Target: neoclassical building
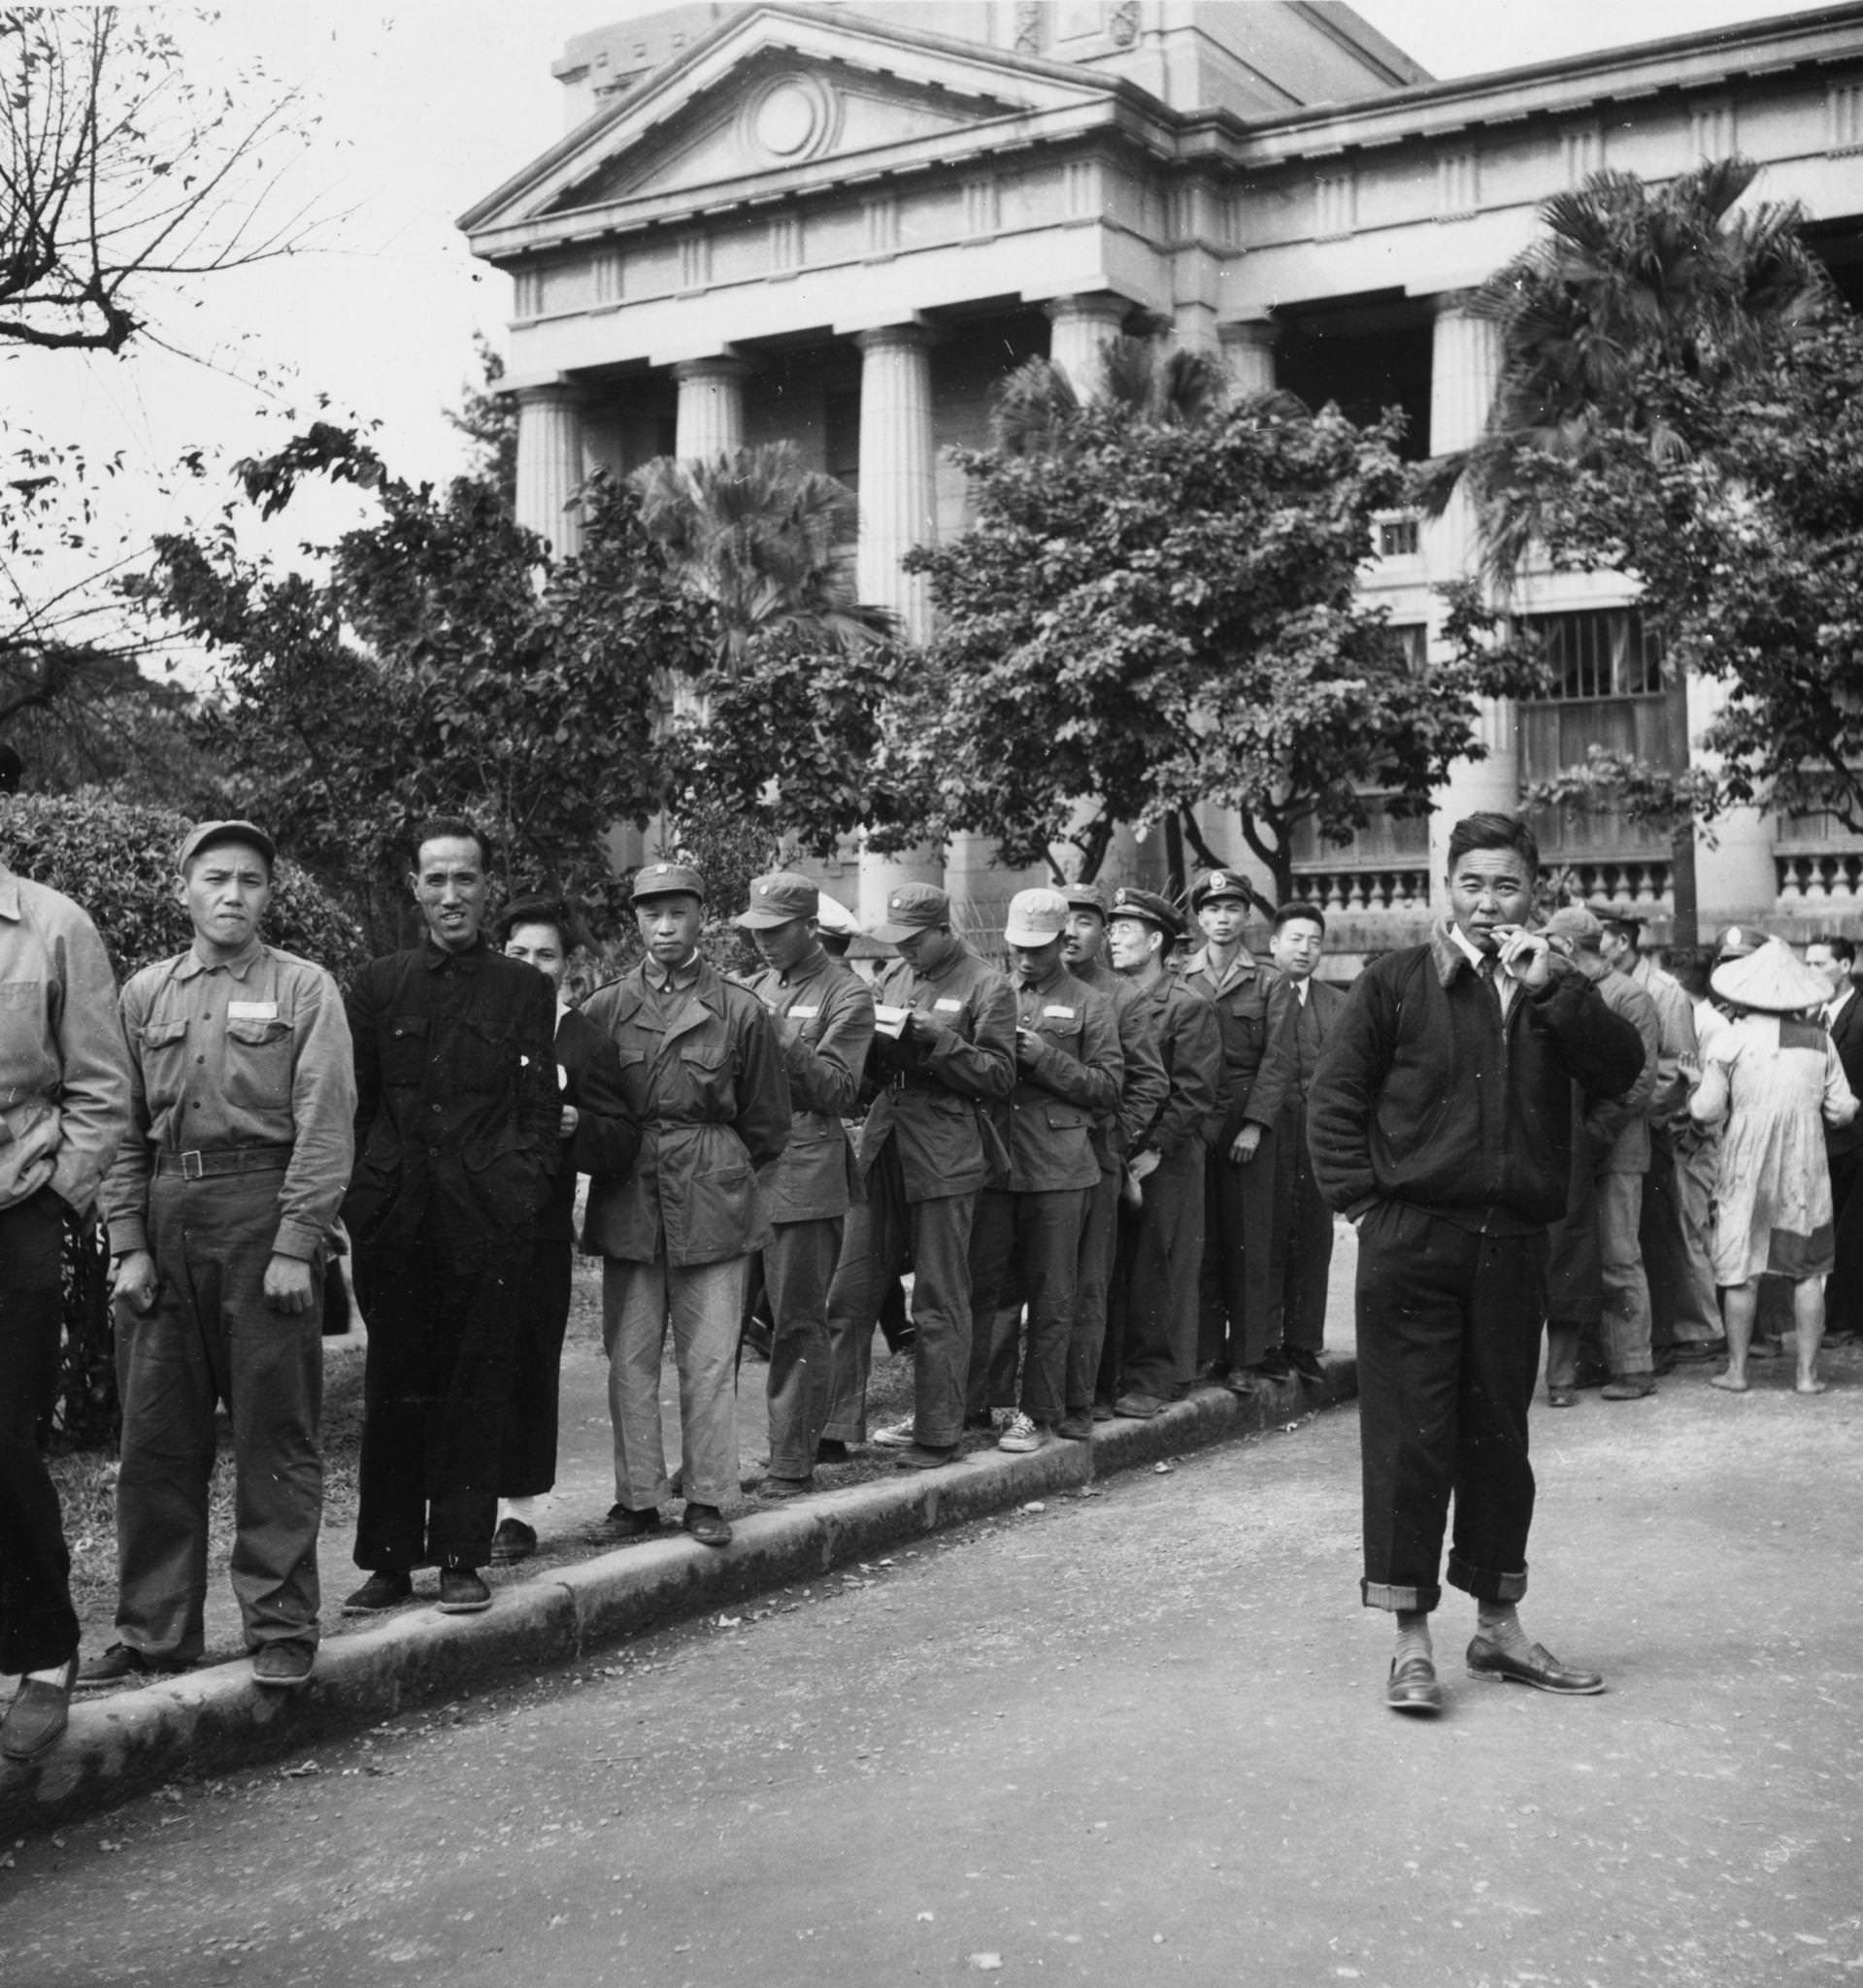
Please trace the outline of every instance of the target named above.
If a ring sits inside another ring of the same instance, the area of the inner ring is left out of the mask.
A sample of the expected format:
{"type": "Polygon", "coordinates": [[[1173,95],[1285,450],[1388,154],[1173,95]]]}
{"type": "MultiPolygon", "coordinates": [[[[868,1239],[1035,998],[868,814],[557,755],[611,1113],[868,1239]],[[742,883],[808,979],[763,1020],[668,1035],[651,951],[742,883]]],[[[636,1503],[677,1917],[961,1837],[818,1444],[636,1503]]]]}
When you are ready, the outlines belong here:
{"type": "MultiPolygon", "coordinates": [[[[992,387],[1025,357],[1044,352],[1084,379],[1100,342],[1132,321],[1167,321],[1181,344],[1220,354],[1240,384],[1280,384],[1360,416],[1402,404],[1416,456],[1466,446],[1483,422],[1497,364],[1492,333],[1465,309],[1469,291],[1535,236],[1537,204],[1607,163],[1657,179],[1738,149],[1765,167],[1757,192],[1806,204],[1815,244],[1846,291],[1863,294],[1863,5],[1851,4],[1448,83],[1434,81],[1347,7],[1318,0],[950,0],[811,6],[686,5],[576,37],[556,68],[569,108],[566,137],[461,218],[474,251],[513,279],[509,378],[518,396],[520,514],[566,549],[577,542],[573,491],[589,472],[784,437],[858,492],[860,586],[922,637],[930,625],[924,583],[899,570],[905,548],[963,529],[966,489],[946,449],[984,440],[992,387]]],[[[1475,806],[1514,806],[1524,783],[1606,742],[1678,764],[1711,713],[1711,685],[1676,679],[1622,581],[1541,574],[1518,596],[1562,665],[1558,696],[1481,712],[1486,758],[1459,766],[1427,823],[1380,816],[1352,846],[1304,846],[1296,868],[1347,955],[1410,942],[1425,918],[1449,819],[1475,806]]],[[[1827,822],[1745,813],[1699,840],[1693,865],[1702,926],[1759,917],[1784,930],[1863,929],[1863,845],[1827,822]]],[[[1441,631],[1440,583],[1471,566],[1470,519],[1455,507],[1443,519],[1384,518],[1363,581],[1425,664],[1441,631]]],[[[1595,812],[1545,820],[1543,843],[1593,900],[1638,909],[1664,932],[1675,901],[1674,850],[1620,818],[1595,812]]],[[[1021,878],[993,864],[987,843],[968,838],[905,869],[944,877],[968,923],[986,932],[1021,878]]],[[[867,911],[902,866],[854,857],[827,867],[827,887],[867,911]]],[[[1203,825],[1213,846],[1248,868],[1237,824],[1213,812],[1203,825]]],[[[1127,840],[1114,854],[1123,876],[1156,878],[1157,851],[1127,840]]]]}

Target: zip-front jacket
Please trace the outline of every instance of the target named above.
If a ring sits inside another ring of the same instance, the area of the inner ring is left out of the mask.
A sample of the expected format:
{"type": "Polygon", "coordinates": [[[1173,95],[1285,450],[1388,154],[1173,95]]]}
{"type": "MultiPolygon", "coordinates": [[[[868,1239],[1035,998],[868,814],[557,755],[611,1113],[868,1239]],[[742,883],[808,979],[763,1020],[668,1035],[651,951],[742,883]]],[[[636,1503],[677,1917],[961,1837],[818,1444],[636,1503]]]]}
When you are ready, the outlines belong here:
{"type": "Polygon", "coordinates": [[[1057,966],[1042,983],[1013,982],[1018,1026],[1032,1031],[1032,1050],[1026,1062],[1018,1052],[1016,1080],[1006,1107],[994,1108],[1009,1152],[1008,1187],[1017,1194],[1095,1187],[1102,1168],[1092,1140],[1095,1120],[1117,1109],[1123,1067],[1112,1003],[1057,966]]]}
{"type": "Polygon", "coordinates": [[[556,1166],[549,1201],[538,1217],[534,1233],[538,1242],[573,1243],[575,1239],[574,1206],[577,1175],[623,1174],[639,1149],[640,1129],[623,1095],[617,1057],[614,1044],[576,1008],[564,1008],[558,1013],[554,1045],[564,1103],[578,1111],[577,1129],[566,1139],[559,1138],[556,1166]]]}
{"type": "Polygon", "coordinates": [[[841,962],[819,948],[787,976],[768,968],[747,983],[775,1018],[793,1107],[788,1144],[764,1182],[772,1223],[782,1224],[845,1216],[859,1186],[844,1120],[856,1114],[861,1081],[874,1037],[874,997],[866,985],[841,962]]]}
{"type": "Polygon", "coordinates": [[[1167,1075],[1167,1089],[1148,1121],[1134,1133],[1132,1155],[1149,1149],[1168,1159],[1190,1139],[1202,1140],[1207,1125],[1213,1120],[1221,1074],[1222,1050],[1219,1023],[1212,1002],[1190,990],[1168,970],[1143,993],[1167,1075]]]}
{"type": "Polygon", "coordinates": [[[720,1262],[764,1247],[769,1239],[769,1209],[757,1178],[786,1148],[791,1121],[791,1102],[776,1030],[757,997],[700,961],[695,980],[681,992],[655,993],[649,988],[647,962],[592,995],[582,1012],[615,1044],[626,1101],[641,1123],[641,1146],[634,1167],[623,1176],[602,1175],[591,1179],[583,1234],[584,1249],[625,1261],[650,1262],[662,1248],[671,1268],[720,1262]]]}
{"type": "Polygon", "coordinates": [[[1503,1022],[1496,1000],[1442,922],[1429,944],[1384,955],[1360,975],[1322,1052],[1308,1114],[1316,1182],[1330,1207],[1354,1215],[1381,1200],[1399,1201],[1470,1229],[1496,1234],[1527,1234],[1547,1226],[1566,1212],[1573,1143],[1573,1083],[1595,1097],[1619,1097],[1637,1084],[1645,1063],[1644,1044],[1634,1025],[1613,1013],[1584,975],[1555,956],[1547,988],[1516,993],[1503,1022]]]}
{"type": "Polygon", "coordinates": [[[1015,1085],[1015,1003],[1007,979],[959,942],[934,971],[920,974],[902,958],[884,970],[875,989],[880,1004],[911,1008],[932,1031],[928,1044],[877,1036],[869,1072],[882,1086],[867,1115],[858,1144],[862,1176],[871,1171],[887,1140],[896,1137],[906,1197],[914,1203],[973,1193],[988,1183],[1000,1154],[1000,1139],[986,1136],[979,1105],[1006,1099],[1015,1085]]]}

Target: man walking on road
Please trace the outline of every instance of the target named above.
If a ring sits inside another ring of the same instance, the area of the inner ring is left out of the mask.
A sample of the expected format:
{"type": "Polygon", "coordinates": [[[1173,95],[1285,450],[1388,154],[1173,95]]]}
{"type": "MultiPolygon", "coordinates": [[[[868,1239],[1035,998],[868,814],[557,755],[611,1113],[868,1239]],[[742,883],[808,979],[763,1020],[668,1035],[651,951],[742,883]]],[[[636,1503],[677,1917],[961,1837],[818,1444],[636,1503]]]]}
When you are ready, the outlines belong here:
{"type": "Polygon", "coordinates": [[[1015,1002],[1008,982],[953,934],[947,893],[929,884],[908,883],[889,894],[885,920],[872,927],[872,936],[896,947],[900,958],[880,977],[873,1067],[881,1085],[859,1137],[859,1160],[867,1200],[850,1212],[843,1254],[828,1300],[835,1380],[824,1439],[841,1445],[862,1441],[872,1339],[884,1295],[910,1263],[913,1273],[915,1414],[910,1430],[891,1431],[901,1469],[933,1469],[955,1460],[962,1431],[972,1341],[969,1250],[977,1197],[1004,1156],[985,1108],[1008,1097],[1015,1081],[1015,1002]]]}
{"type": "Polygon", "coordinates": [[[1477,1597],[1480,1629],[1467,1653],[1472,1673],[1570,1695],[1602,1690],[1598,1674],[1562,1664],[1523,1633],[1515,1607],[1527,1585],[1527,1541],[1535,1498],[1526,1429],[1547,1309],[1547,1227],[1565,1212],[1572,1157],[1572,1084],[1599,1097],[1620,1096],[1638,1081],[1645,1055],[1636,1028],[1609,1011],[1594,985],[1525,926],[1538,869],[1537,844],[1519,817],[1479,812],[1454,824],[1447,852],[1448,911],[1427,944],[1384,954],[1360,977],[1319,1063],[1312,1108],[1312,1151],[1322,1194],[1359,1227],[1356,1299],[1361,1412],[1366,1606],[1394,1611],[1399,1635],[1384,1697],[1394,1710],[1434,1715],[1442,1706],[1427,1620],[1439,1603],[1442,1543],[1453,1494],[1454,1536],[1447,1579],[1477,1597]]]}
{"type": "Polygon", "coordinates": [[[854,1115],[874,1033],[874,998],[864,983],[822,946],[817,887],[800,873],[781,872],[754,879],[738,928],[749,932],[765,967],[749,984],[769,1011],[780,1039],[792,1108],[788,1144],[765,1182],[772,1229],[762,1256],[763,1282],[772,1325],[767,1380],[770,1454],[760,1495],[782,1500],[811,1491],[816,1453],[828,1408],[831,1381],[827,1307],[856,1176],[844,1120],[854,1115]]]}
{"type": "Polygon", "coordinates": [[[226,1404],[234,1436],[237,1527],[230,1571],[257,1683],[287,1691],[309,1680],[318,1641],[322,1274],[331,1232],[352,1169],[355,1099],[352,1045],[340,993],[326,970],[261,942],[276,855],[271,838],[247,820],[202,822],[180,846],[177,890],[195,931],[188,951],[142,970],[123,988],[120,1018],[132,1064],[131,1123],[102,1196],[112,1250],[122,1435],[116,1491],[117,1640],[79,1674],[91,1687],[185,1669],[202,1656],[216,1404],[226,1404]]]}
{"type": "MultiPolygon", "coordinates": [[[[39,1425],[55,1400],[62,1330],[61,1275],[65,1214],[88,1212],[126,1126],[130,1082],[110,959],[90,918],[66,896],[19,877],[0,861],[0,1674],[19,1675],[19,1688],[0,1721],[0,1755],[18,1762],[40,1757],[65,1730],[81,1632],[69,1591],[69,1557],[55,1487],[39,1449],[39,1425]]],[[[0,824],[10,812],[23,770],[15,748],[0,742],[0,824]]]]}
{"type": "Polygon", "coordinates": [[[378,1613],[411,1598],[413,1569],[438,1562],[442,1612],[480,1612],[491,1604],[479,1571],[490,1561],[517,1323],[517,1294],[559,1159],[560,1099],[555,1072],[553,993],[544,976],[494,949],[484,936],[490,848],[470,822],[443,816],[416,831],[411,887],[427,928],[419,946],[372,961],[356,978],[347,1001],[356,1067],[357,1161],[342,1212],[365,1278],[368,1338],[355,1562],[370,1577],[344,1602],[346,1613],[378,1613]]]}
{"type": "Polygon", "coordinates": [[[783,1154],[790,1133],[791,1104],[778,1034],[758,998],[717,973],[699,951],[706,891],[700,873],[685,864],[659,862],[637,871],[630,892],[647,955],[639,966],[592,996],[583,1011],[617,1046],[626,1100],[643,1128],[639,1158],[625,1176],[599,1176],[590,1183],[583,1246],[604,1255],[604,1342],[608,1353],[616,1495],[609,1529],[622,1539],[643,1537],[659,1526],[658,1507],[670,1497],[659,1406],[660,1371],[670,1322],[679,1378],[684,1531],[704,1545],[723,1547],[733,1536],[723,1512],[739,1491],[736,1363],[751,1258],[770,1241],[769,1213],[759,1176],[783,1154]]]}
{"type": "Polygon", "coordinates": [[[1149,1120],[1134,1135],[1125,1172],[1125,1195],[1097,1399],[1107,1414],[1147,1420],[1183,1393],[1194,1375],[1197,1349],[1198,1277],[1204,1243],[1203,1134],[1216,1108],[1223,1047],[1214,1008],[1166,969],[1163,956],[1183,930],[1179,915],[1162,896],[1123,886],[1115,892],[1110,912],[1108,942],[1114,969],[1142,991],[1166,1071],[1169,1088],[1149,1120]]]}

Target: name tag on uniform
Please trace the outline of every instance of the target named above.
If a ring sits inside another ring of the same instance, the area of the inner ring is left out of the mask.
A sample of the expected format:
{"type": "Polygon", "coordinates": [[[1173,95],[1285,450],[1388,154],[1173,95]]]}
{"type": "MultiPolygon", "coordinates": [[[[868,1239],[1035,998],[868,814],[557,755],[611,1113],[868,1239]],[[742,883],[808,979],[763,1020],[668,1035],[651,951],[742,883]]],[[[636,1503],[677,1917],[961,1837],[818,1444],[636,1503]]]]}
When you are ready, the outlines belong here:
{"type": "Polygon", "coordinates": [[[934,1011],[956,1013],[961,1012],[964,1005],[961,1000],[940,997],[934,1001],[934,1011]]]}
{"type": "Polygon", "coordinates": [[[274,1020],[278,1018],[278,1006],[276,1002],[254,1002],[229,1001],[227,1009],[227,1019],[232,1020],[274,1020]]]}
{"type": "Polygon", "coordinates": [[[786,1011],[791,1018],[802,1020],[817,1018],[821,1012],[821,1007],[817,1004],[807,1006],[798,1005],[786,1011]]]}
{"type": "Polygon", "coordinates": [[[1076,1010],[1071,1007],[1056,1005],[1046,1005],[1042,1011],[1045,1016],[1073,1020],[1077,1017],[1076,1010]]]}

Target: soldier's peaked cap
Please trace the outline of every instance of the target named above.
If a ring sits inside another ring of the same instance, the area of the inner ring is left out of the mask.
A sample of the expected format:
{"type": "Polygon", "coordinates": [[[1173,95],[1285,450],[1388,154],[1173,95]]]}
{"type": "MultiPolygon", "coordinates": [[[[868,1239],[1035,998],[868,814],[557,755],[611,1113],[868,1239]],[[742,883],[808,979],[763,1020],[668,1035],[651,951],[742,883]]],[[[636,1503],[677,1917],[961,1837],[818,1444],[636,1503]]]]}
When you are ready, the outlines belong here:
{"type": "Polygon", "coordinates": [[[1110,919],[1124,917],[1140,919],[1154,926],[1171,939],[1180,938],[1183,929],[1181,917],[1165,898],[1155,893],[1129,886],[1122,886],[1114,892],[1109,912],[1110,919]]]}
{"type": "Polygon", "coordinates": [[[818,888],[810,878],[796,872],[776,872],[751,880],[749,906],[735,921],[739,928],[749,930],[769,929],[817,914],[820,901],[818,888]]]}
{"type": "Polygon", "coordinates": [[[676,862],[659,862],[641,866],[631,883],[630,901],[637,904],[647,900],[675,895],[691,895],[703,902],[707,896],[702,875],[692,866],[676,862]]]}
{"type": "Polygon", "coordinates": [[[1190,904],[1193,911],[1200,911],[1208,903],[1222,899],[1235,899],[1248,906],[1254,902],[1254,893],[1248,881],[1235,872],[1223,869],[1215,869],[1205,873],[1197,878],[1190,892],[1190,904]]]}
{"type": "Polygon", "coordinates": [[[894,944],[916,933],[948,924],[950,915],[949,899],[944,890],[934,885],[914,882],[900,885],[888,894],[884,915],[870,928],[870,936],[883,943],[894,944]]]}

